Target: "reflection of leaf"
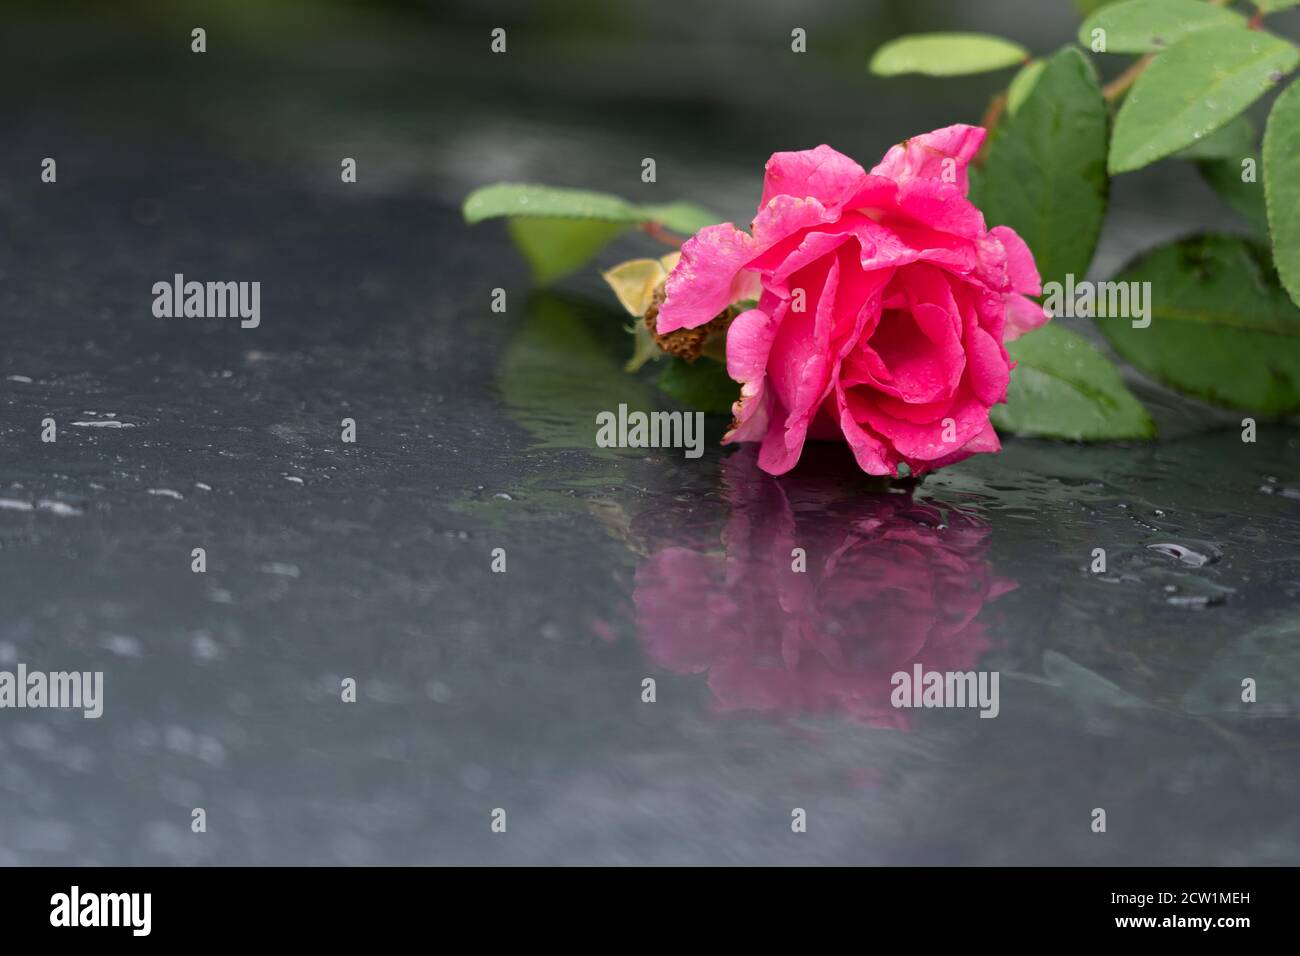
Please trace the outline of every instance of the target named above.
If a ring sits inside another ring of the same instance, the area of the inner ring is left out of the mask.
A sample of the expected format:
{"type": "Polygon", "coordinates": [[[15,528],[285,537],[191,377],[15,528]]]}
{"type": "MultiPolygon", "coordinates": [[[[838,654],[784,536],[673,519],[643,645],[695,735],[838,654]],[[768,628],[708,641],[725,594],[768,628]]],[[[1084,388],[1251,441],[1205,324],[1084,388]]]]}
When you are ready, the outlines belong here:
{"type": "Polygon", "coordinates": [[[511,220],[509,228],[512,239],[530,265],[535,281],[540,284],[546,284],[579,268],[627,227],[619,224],[594,220],[564,219],[522,218],[511,220]]]}
{"type": "Polygon", "coordinates": [[[1187,690],[1182,699],[1182,707],[1191,714],[1231,713],[1243,716],[1268,717],[1300,717],[1300,616],[1290,616],[1256,627],[1222,650],[1187,690]],[[1242,681],[1245,677],[1256,681],[1256,702],[1242,702],[1242,681]]]}
{"type": "Polygon", "coordinates": [[[1076,703],[1086,706],[1097,706],[1123,708],[1146,707],[1150,705],[1111,681],[1078,664],[1059,652],[1049,649],[1044,651],[1042,663],[1044,673],[1051,682],[1076,703]]]}
{"type": "Polygon", "coordinates": [[[506,350],[497,376],[507,411],[513,419],[540,441],[540,448],[580,448],[597,457],[612,457],[618,450],[598,448],[595,443],[597,413],[615,410],[620,402],[642,409],[652,408],[651,393],[644,383],[624,373],[614,352],[626,339],[617,322],[584,322],[574,307],[556,296],[541,295],[529,299],[527,315],[506,350]],[[605,341],[596,335],[596,329],[609,332],[605,341]]]}

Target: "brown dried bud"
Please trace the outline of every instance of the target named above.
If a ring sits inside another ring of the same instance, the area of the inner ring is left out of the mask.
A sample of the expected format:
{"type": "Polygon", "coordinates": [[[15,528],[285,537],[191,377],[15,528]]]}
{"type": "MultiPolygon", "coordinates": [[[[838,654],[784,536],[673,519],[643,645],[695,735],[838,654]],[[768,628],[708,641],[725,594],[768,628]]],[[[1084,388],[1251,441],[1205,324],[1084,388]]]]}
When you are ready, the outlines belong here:
{"type": "Polygon", "coordinates": [[[715,336],[725,336],[726,330],[738,313],[736,307],[729,307],[705,325],[690,329],[681,329],[662,335],[656,331],[657,316],[665,299],[665,287],[662,282],[656,288],[644,318],[652,338],[663,351],[692,363],[697,359],[708,341],[715,336]]]}

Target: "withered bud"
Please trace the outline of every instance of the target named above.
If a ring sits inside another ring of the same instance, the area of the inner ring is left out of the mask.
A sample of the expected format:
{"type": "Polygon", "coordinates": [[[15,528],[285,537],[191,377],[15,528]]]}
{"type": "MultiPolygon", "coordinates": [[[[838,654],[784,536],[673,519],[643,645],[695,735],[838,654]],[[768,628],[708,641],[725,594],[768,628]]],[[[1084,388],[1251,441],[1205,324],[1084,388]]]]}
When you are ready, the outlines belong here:
{"type": "Polygon", "coordinates": [[[713,338],[724,338],[727,328],[740,311],[734,307],[729,307],[706,324],[692,329],[681,329],[665,334],[659,334],[656,329],[657,316],[665,299],[665,285],[661,282],[656,288],[644,318],[652,338],[663,351],[692,363],[699,357],[706,344],[713,338]]]}

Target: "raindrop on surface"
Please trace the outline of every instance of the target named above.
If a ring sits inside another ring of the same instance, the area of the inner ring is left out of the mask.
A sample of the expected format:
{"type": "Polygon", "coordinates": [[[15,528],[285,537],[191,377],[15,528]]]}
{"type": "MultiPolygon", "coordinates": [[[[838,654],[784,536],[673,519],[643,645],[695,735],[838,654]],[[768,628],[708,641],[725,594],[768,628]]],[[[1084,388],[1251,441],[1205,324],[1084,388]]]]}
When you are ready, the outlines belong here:
{"type": "Polygon", "coordinates": [[[1218,554],[1210,555],[1204,554],[1179,544],[1166,542],[1160,542],[1147,545],[1148,549],[1176,558],[1185,564],[1195,567],[1200,567],[1217,560],[1218,554]]]}

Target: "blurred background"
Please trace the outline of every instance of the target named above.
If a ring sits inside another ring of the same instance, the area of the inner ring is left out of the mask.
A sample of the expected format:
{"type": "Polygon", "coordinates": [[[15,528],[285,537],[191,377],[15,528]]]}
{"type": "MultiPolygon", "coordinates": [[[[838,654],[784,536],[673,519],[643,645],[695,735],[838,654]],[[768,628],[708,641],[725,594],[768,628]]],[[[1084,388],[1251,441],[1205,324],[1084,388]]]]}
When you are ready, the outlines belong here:
{"type": "MultiPolygon", "coordinates": [[[[897,140],[953,122],[977,122],[1008,72],[949,80],[870,77],[865,63],[882,41],[908,31],[973,29],[1008,36],[1041,55],[1072,41],[1080,15],[1070,0],[637,2],[169,2],[6,4],[0,52],[9,97],[0,122],[0,668],[104,670],[106,715],[0,711],[0,863],[958,863],[1278,864],[1296,862],[1300,685],[1300,431],[1272,424],[1244,447],[1231,417],[1135,382],[1165,431],[1160,444],[1081,446],[1018,440],[899,495],[866,484],[842,459],[776,483],[715,444],[726,422],[712,419],[704,459],[594,448],[594,410],[665,403],[646,381],[623,374],[624,320],[593,269],[537,292],[499,222],[466,228],[458,207],[470,189],[502,178],[605,190],[639,201],[694,200],[741,224],[751,219],[769,154],[828,142],[869,167],[897,140]],[[891,670],[912,660],[1001,670],[1001,715],[928,711],[884,727],[880,700],[891,670]],[[152,318],[150,286],[178,272],[196,279],[262,281],[262,325],[152,318]],[[774,601],[773,561],[810,540],[811,591],[774,601]],[[1261,704],[1239,702],[1242,676],[1260,680],[1261,704]],[[1110,573],[1088,573],[1093,548],[1108,549],[1110,573]],[[509,573],[488,572],[491,548],[507,548],[509,573]],[[342,416],[357,420],[357,445],[338,442],[342,416]],[[790,833],[791,807],[809,811],[808,833],[790,833]],[[340,183],[340,158],[357,158],[357,184],[340,183]],[[492,288],[509,290],[508,314],[488,310],[492,288]],[[59,421],[58,443],[38,442],[43,417],[59,421]],[[490,31],[507,28],[508,54],[490,54],[490,31]],[[45,156],[58,158],[57,185],[38,181],[45,156]],[[490,833],[490,811],[509,811],[508,835],[490,833]],[[208,549],[208,573],[190,573],[195,546],[208,549]],[[657,159],[658,183],[639,181],[644,156],[657,159]],[[340,702],[342,678],[357,679],[358,703],[340,702]],[[790,52],[792,28],[807,30],[808,53],[790,52]],[[1108,833],[1090,831],[1093,808],[1109,811],[1108,833]],[[208,52],[190,53],[190,30],[202,26],[208,52]],[[641,703],[644,677],[659,681],[655,705],[641,703]],[[192,808],[206,808],[208,832],[191,832],[192,808]]],[[[1202,228],[1241,229],[1189,165],[1165,164],[1118,178],[1094,271],[1107,276],[1138,250],[1202,228]]],[[[601,267],[656,248],[634,234],[601,255],[601,267]]],[[[1273,26],[1299,37],[1294,11],[1273,26]]]]}

